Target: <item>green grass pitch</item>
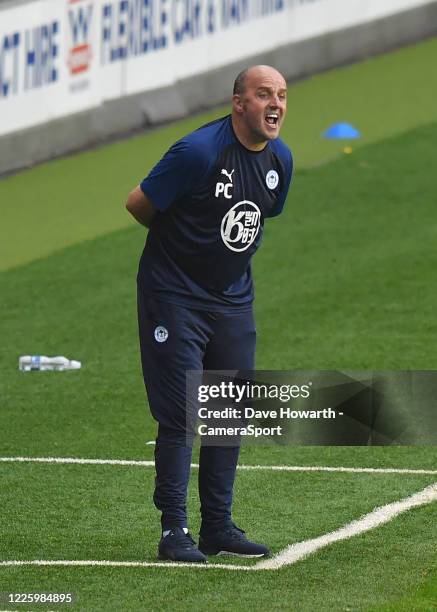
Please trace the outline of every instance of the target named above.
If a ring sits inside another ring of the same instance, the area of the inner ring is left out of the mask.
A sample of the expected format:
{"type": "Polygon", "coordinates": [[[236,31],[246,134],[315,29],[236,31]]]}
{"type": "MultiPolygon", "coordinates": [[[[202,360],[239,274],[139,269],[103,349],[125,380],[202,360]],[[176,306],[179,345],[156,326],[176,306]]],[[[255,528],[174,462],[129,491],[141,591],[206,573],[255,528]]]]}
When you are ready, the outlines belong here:
{"type": "MultiPolygon", "coordinates": [[[[267,223],[264,243],[254,262],[258,335],[257,368],[267,369],[437,369],[436,320],[437,217],[435,211],[437,188],[437,120],[434,40],[315,78],[290,88],[290,115],[284,137],[295,147],[297,171],[284,215],[267,223]],[[338,145],[319,141],[321,130],[331,122],[346,119],[356,124],[365,137],[350,156],[339,156],[338,145]],[[365,105],[357,85],[387,101],[383,107],[371,96],[365,105]],[[293,105],[310,113],[301,123],[293,105]]],[[[199,117],[147,135],[51,163],[3,180],[0,184],[4,256],[0,276],[0,456],[153,459],[154,424],[148,413],[140,370],[135,307],[135,274],[145,232],[130,222],[121,205],[128,190],[142,177],[160,152],[179,134],[202,122],[199,117]],[[83,361],[84,367],[78,372],[21,374],[17,368],[19,354],[64,354],[83,361]]],[[[429,611],[437,609],[437,503],[411,510],[379,528],[328,547],[302,561],[274,572],[118,567],[0,567],[0,592],[74,591],[78,600],[71,610],[253,610],[429,611]]],[[[0,463],[0,561],[16,559],[75,559],[155,561],[160,519],[152,504],[153,469],[131,466],[0,463]]],[[[288,544],[323,535],[381,506],[413,494],[436,480],[436,475],[394,474],[239,472],[236,480],[235,521],[277,552],[288,544]]],[[[241,463],[437,469],[435,447],[255,447],[243,447],[241,463]]],[[[196,536],[199,524],[195,469],[189,491],[190,526],[196,536]]],[[[48,610],[48,606],[15,606],[7,609],[48,610]]]]}

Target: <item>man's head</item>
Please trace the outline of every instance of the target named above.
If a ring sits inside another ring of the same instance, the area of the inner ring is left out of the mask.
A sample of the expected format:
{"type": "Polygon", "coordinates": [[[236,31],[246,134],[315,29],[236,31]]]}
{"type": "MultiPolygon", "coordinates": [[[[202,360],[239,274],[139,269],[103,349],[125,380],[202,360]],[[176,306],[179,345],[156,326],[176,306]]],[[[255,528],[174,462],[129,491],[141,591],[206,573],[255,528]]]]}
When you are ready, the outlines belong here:
{"type": "Polygon", "coordinates": [[[241,72],[237,77],[234,84],[233,99],[232,122],[238,138],[249,148],[256,150],[262,149],[268,140],[277,138],[286,113],[286,83],[284,77],[275,69],[269,66],[259,65],[247,69],[241,72]]]}

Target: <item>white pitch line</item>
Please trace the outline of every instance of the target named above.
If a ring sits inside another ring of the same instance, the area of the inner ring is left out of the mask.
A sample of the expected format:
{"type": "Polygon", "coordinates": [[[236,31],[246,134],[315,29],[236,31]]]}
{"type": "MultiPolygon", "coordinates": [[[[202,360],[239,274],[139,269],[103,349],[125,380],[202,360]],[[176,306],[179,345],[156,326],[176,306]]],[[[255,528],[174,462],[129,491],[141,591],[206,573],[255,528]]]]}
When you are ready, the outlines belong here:
{"type": "Polygon", "coordinates": [[[145,568],[154,567],[178,569],[196,568],[205,569],[223,569],[249,571],[255,569],[255,566],[249,566],[207,563],[150,562],[134,561],[119,561],[97,560],[13,560],[9,561],[0,561],[0,567],[15,566],[98,566],[121,567],[130,567],[145,568]]]}
{"type": "Polygon", "coordinates": [[[168,562],[161,563],[136,561],[82,560],[20,560],[0,561],[0,567],[15,566],[97,566],[146,568],[157,567],[171,569],[197,568],[202,569],[224,569],[234,571],[245,571],[278,570],[286,566],[290,566],[321,549],[326,547],[335,542],[351,538],[355,536],[374,529],[379,526],[389,522],[401,514],[413,508],[429,504],[437,500],[437,482],[404,499],[376,508],[366,515],[322,536],[290,545],[273,557],[259,562],[251,566],[247,566],[209,563],[205,564],[191,564],[168,562]]]}
{"type": "Polygon", "coordinates": [[[339,472],[346,473],[393,474],[414,474],[435,475],[437,474],[437,470],[416,469],[396,468],[369,468],[333,466],[293,466],[281,465],[277,466],[273,465],[239,465],[238,469],[249,471],[252,470],[256,470],[292,472],[339,472]]]}
{"type": "MultiPolygon", "coordinates": [[[[423,469],[391,468],[371,468],[332,466],[300,466],[278,465],[238,465],[238,470],[249,471],[253,470],[260,471],[301,472],[337,472],[350,473],[389,474],[412,474],[437,475],[437,470],[423,469]]],[[[96,465],[116,465],[127,466],[154,467],[155,462],[150,460],[134,460],[77,458],[67,457],[0,457],[0,462],[20,462],[24,463],[29,462],[44,463],[67,464],[96,465]]],[[[198,468],[200,464],[192,463],[191,468],[198,468]]]]}
{"type": "Polygon", "coordinates": [[[64,464],[103,465],[112,465],[133,466],[152,467],[155,465],[155,461],[145,460],[146,461],[130,460],[102,459],[87,459],[68,457],[0,457],[0,462],[20,462],[27,463],[25,462],[47,463],[64,464]]]}
{"type": "Polygon", "coordinates": [[[272,558],[257,563],[254,569],[261,570],[276,570],[286,566],[291,565],[313,553],[333,543],[350,538],[373,529],[392,520],[399,515],[415,507],[426,505],[437,500],[437,482],[408,497],[378,508],[358,519],[353,521],[334,531],[319,537],[290,545],[272,558]]]}

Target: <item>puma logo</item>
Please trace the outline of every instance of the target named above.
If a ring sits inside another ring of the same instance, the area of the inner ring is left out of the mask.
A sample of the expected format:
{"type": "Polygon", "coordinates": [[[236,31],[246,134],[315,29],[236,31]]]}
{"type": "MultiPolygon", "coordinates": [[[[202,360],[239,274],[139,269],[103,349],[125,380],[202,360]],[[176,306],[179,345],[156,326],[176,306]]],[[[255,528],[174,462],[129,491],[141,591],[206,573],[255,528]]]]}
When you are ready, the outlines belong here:
{"type": "Polygon", "coordinates": [[[235,170],[234,168],[230,173],[225,169],[222,169],[220,173],[228,177],[232,184],[233,180],[232,176],[235,170]]]}

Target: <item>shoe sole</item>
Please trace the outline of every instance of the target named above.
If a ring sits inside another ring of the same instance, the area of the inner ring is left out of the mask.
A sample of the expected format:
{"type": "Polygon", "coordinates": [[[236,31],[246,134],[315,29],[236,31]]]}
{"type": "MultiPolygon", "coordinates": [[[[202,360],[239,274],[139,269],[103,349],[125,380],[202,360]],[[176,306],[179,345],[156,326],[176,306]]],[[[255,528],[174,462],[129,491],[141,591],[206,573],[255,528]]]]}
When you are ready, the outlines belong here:
{"type": "Polygon", "coordinates": [[[213,556],[231,556],[247,558],[255,558],[268,557],[269,553],[252,554],[248,554],[231,551],[211,549],[204,549],[206,548],[201,549],[199,548],[204,555],[213,556]]]}
{"type": "Polygon", "coordinates": [[[206,564],[207,563],[207,559],[201,560],[191,560],[183,559],[185,560],[177,559],[172,559],[166,556],[159,554],[158,556],[158,560],[176,563],[202,563],[206,564]]]}
{"type": "Polygon", "coordinates": [[[231,556],[249,558],[256,558],[265,557],[269,555],[264,553],[258,554],[249,554],[239,553],[227,551],[220,551],[216,553],[213,553],[214,556],[231,556]]]}

